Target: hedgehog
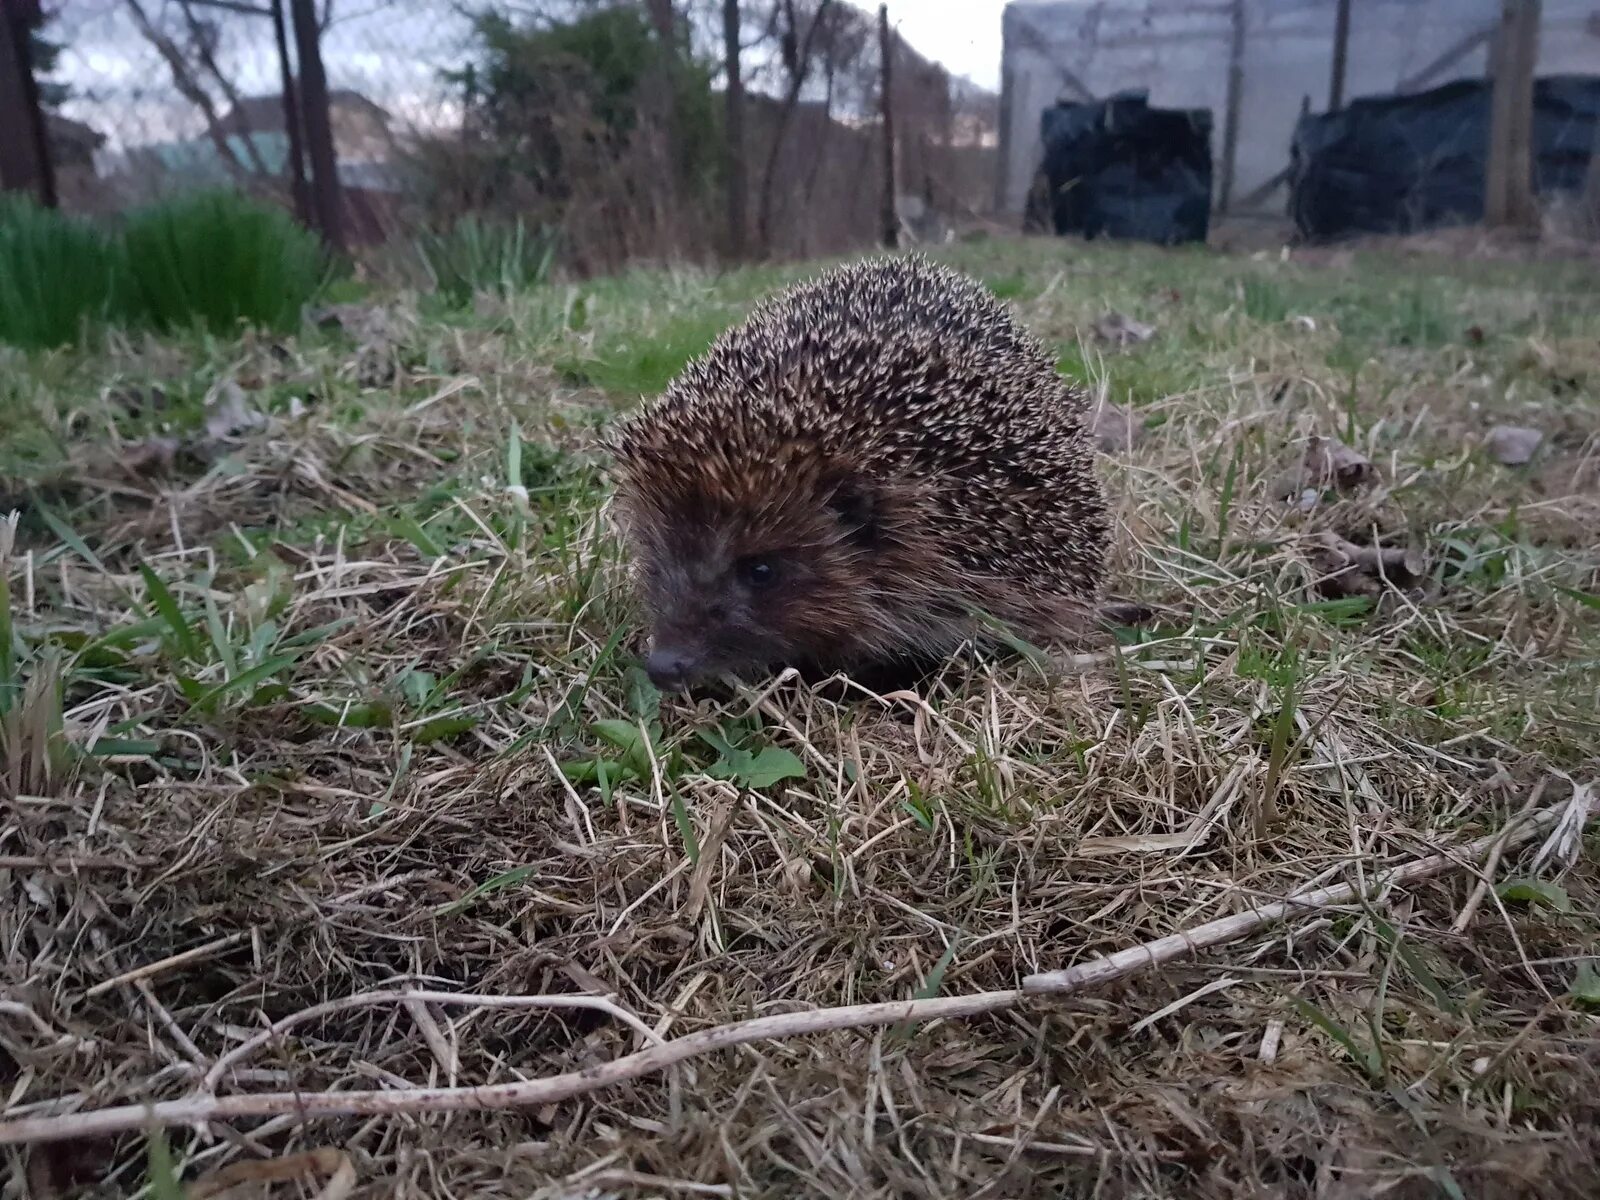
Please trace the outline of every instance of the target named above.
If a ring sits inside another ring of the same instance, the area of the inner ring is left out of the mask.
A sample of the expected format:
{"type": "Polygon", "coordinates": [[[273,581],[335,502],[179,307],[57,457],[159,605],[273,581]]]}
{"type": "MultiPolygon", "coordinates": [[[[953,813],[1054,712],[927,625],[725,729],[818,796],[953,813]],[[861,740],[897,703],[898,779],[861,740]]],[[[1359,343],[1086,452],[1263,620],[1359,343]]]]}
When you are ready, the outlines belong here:
{"type": "Polygon", "coordinates": [[[964,645],[1081,642],[1091,623],[1103,581],[1110,522],[1095,467],[1085,392],[1059,375],[1038,341],[976,280],[914,254],[870,258],[839,267],[767,299],[684,368],[661,395],[619,423],[609,439],[615,485],[611,508],[630,555],[633,587],[649,622],[645,673],[662,692],[775,667],[851,675],[896,663],[945,661],[964,645]]]}

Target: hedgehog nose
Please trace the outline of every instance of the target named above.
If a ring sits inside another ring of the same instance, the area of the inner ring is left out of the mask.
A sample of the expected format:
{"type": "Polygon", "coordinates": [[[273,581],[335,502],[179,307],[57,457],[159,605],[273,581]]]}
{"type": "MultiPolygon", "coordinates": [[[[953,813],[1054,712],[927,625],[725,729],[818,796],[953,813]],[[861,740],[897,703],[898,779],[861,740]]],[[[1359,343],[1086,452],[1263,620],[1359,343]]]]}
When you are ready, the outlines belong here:
{"type": "Polygon", "coordinates": [[[681,649],[670,646],[653,650],[647,657],[645,665],[646,673],[653,685],[661,691],[677,691],[686,687],[694,663],[692,657],[681,649]]]}

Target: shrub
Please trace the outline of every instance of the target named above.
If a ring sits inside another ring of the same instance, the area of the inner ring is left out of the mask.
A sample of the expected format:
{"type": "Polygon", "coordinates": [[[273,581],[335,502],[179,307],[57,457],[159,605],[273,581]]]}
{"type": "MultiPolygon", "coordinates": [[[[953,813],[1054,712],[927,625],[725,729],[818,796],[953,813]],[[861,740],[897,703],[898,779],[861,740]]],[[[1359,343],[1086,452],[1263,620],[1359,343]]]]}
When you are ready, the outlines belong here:
{"type": "Polygon", "coordinates": [[[471,214],[455,222],[447,232],[425,234],[418,240],[417,249],[424,268],[437,291],[455,305],[466,306],[479,291],[502,295],[532,289],[547,280],[556,248],[556,234],[544,226],[531,231],[520,218],[510,222],[486,222],[471,214]]]}
{"type": "Polygon", "coordinates": [[[320,242],[284,212],[231,192],[205,192],[159,203],[130,216],[123,233],[129,302],[155,328],[167,330],[199,323],[216,333],[232,333],[241,321],[283,331],[298,323],[303,306],[317,294],[327,277],[327,263],[320,242]]]}
{"type": "Polygon", "coordinates": [[[86,326],[111,316],[121,261],[118,241],[92,224],[37,205],[31,199],[0,197],[0,340],[26,348],[54,348],[77,341],[86,326]]]}

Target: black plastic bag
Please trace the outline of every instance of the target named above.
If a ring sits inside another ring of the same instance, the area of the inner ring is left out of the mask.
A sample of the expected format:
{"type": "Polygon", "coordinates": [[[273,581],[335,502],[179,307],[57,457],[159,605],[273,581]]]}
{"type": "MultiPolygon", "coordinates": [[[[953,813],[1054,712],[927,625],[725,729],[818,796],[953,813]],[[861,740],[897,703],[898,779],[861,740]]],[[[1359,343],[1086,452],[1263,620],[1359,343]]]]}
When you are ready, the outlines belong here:
{"type": "MultiPolygon", "coordinates": [[[[1292,141],[1289,213],[1302,237],[1311,241],[1363,234],[1400,234],[1481,221],[1484,215],[1492,87],[1487,81],[1464,80],[1415,94],[1357,99],[1338,112],[1302,116],[1292,141]]],[[[1535,81],[1533,132],[1534,188],[1539,197],[1582,190],[1600,119],[1600,76],[1554,76],[1535,81]]]]}
{"type": "Polygon", "coordinates": [[[1093,104],[1058,103],[1041,114],[1041,136],[1045,148],[1034,218],[1045,216],[1056,233],[1170,244],[1205,241],[1208,234],[1212,194],[1211,111],[1151,109],[1146,91],[1129,91],[1093,104]]]}

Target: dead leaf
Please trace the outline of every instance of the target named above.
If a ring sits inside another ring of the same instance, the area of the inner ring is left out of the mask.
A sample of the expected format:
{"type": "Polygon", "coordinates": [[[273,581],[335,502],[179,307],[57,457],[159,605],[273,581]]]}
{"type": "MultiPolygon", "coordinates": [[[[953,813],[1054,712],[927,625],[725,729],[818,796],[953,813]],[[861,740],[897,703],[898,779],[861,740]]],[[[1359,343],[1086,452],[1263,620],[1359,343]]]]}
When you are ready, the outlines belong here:
{"type": "Polygon", "coordinates": [[[397,365],[392,345],[386,342],[371,342],[363,345],[359,350],[356,362],[356,382],[360,388],[382,388],[392,383],[397,373],[397,365]]]}
{"type": "Polygon", "coordinates": [[[206,397],[205,405],[207,414],[204,425],[205,434],[209,439],[221,440],[264,424],[266,417],[251,405],[243,389],[230,377],[215,384],[206,397]]]}
{"type": "Polygon", "coordinates": [[[1314,481],[1325,486],[1330,483],[1342,490],[1350,490],[1369,482],[1376,476],[1371,462],[1362,454],[1332,437],[1312,437],[1303,462],[1314,481]]]}
{"type": "Polygon", "coordinates": [[[1153,621],[1157,614],[1155,609],[1150,605],[1137,601],[1108,598],[1100,604],[1099,615],[1102,621],[1115,625],[1130,626],[1140,626],[1153,621]]]}
{"type": "Polygon", "coordinates": [[[364,388],[381,388],[392,383],[397,373],[396,349],[401,340],[396,317],[387,309],[380,306],[352,304],[328,305],[312,315],[315,322],[323,328],[339,328],[356,342],[355,375],[358,386],[364,388]]]}
{"type": "Polygon", "coordinates": [[[1092,427],[1093,435],[1100,449],[1109,453],[1127,450],[1135,445],[1142,428],[1132,412],[1125,407],[1103,398],[1098,403],[1093,414],[1092,427]]]}
{"type": "Polygon", "coordinates": [[[1485,438],[1485,450],[1498,463],[1509,466],[1523,465],[1531,461],[1544,438],[1543,433],[1537,429],[1504,425],[1497,425],[1489,430],[1485,438]]]}
{"type": "Polygon", "coordinates": [[[356,339],[368,339],[388,335],[392,321],[388,312],[383,306],[348,303],[327,305],[314,311],[311,315],[312,322],[325,329],[339,328],[356,339]]]}
{"type": "Polygon", "coordinates": [[[1375,480],[1376,472],[1368,458],[1335,438],[1314,435],[1308,442],[1300,463],[1284,472],[1274,480],[1270,488],[1271,498],[1278,500],[1299,499],[1304,507],[1307,492],[1313,493],[1311,502],[1314,507],[1316,494],[1330,487],[1338,491],[1350,491],[1375,480]]]}
{"type": "Polygon", "coordinates": [[[162,436],[155,436],[130,446],[117,460],[117,466],[128,475],[137,478],[166,472],[172,469],[180,444],[176,438],[162,436]]]}
{"type": "Polygon", "coordinates": [[[351,1193],[356,1182],[354,1167],[346,1151],[333,1148],[320,1148],[267,1160],[248,1160],[223,1167],[190,1184],[185,1192],[186,1200],[219,1200],[249,1185],[294,1181],[310,1181],[319,1177],[327,1177],[327,1181],[317,1194],[318,1200],[340,1200],[351,1193]]]}
{"type": "Polygon", "coordinates": [[[105,405],[121,411],[125,416],[132,418],[165,410],[168,405],[168,397],[162,388],[154,385],[147,387],[131,385],[109,388],[103,394],[105,405]]]}
{"type": "Polygon", "coordinates": [[[1318,574],[1313,587],[1326,599],[1337,599],[1359,596],[1377,597],[1387,585],[1406,590],[1414,588],[1422,582],[1427,568],[1426,556],[1418,549],[1359,546],[1330,531],[1324,531],[1307,539],[1305,553],[1308,562],[1318,574]]]}
{"type": "Polygon", "coordinates": [[[1126,346],[1147,341],[1156,334],[1156,328],[1114,310],[1102,317],[1093,327],[1093,332],[1102,341],[1119,346],[1126,346]]]}

